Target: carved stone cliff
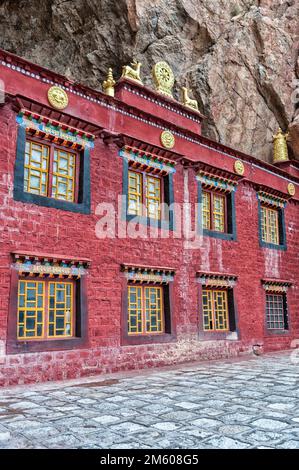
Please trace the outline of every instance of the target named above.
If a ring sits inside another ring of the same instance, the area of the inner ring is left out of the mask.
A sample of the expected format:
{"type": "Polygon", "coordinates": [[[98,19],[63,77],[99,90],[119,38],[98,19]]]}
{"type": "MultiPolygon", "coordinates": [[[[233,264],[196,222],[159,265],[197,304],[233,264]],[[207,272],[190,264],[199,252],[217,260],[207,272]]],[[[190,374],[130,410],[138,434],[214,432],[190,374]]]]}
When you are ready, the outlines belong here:
{"type": "Polygon", "coordinates": [[[121,66],[135,58],[143,63],[142,76],[145,83],[151,86],[151,68],[156,61],[167,60],[176,75],[176,97],[180,87],[187,85],[193,90],[193,97],[199,101],[200,109],[208,118],[203,131],[205,135],[271,162],[272,136],[279,126],[284,130],[289,129],[289,143],[295,156],[299,159],[299,110],[295,107],[299,99],[299,86],[298,33],[299,4],[298,0],[130,0],[74,0],[70,1],[52,0],[18,0],[0,0],[0,47],[64,74],[75,80],[99,89],[109,67],[113,67],[115,76],[121,76],[121,66]]]}

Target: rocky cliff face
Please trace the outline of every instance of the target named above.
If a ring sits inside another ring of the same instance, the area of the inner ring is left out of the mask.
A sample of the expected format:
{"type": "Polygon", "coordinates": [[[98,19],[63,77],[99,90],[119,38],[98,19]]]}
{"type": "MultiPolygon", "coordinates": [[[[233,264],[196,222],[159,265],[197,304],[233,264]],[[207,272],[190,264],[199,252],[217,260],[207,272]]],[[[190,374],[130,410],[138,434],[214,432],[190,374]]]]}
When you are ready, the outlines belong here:
{"type": "Polygon", "coordinates": [[[299,100],[299,81],[298,34],[299,0],[151,0],[45,0],[41,2],[37,0],[0,0],[0,47],[64,74],[75,80],[99,89],[109,66],[113,67],[116,76],[121,74],[121,66],[136,58],[143,63],[142,75],[145,83],[151,86],[151,70],[154,63],[165,59],[173,69],[177,79],[176,92],[185,84],[192,88],[194,97],[199,101],[201,111],[208,117],[203,132],[210,137],[271,162],[272,136],[279,126],[290,131],[290,145],[299,159],[299,112],[295,106],[299,100]]]}

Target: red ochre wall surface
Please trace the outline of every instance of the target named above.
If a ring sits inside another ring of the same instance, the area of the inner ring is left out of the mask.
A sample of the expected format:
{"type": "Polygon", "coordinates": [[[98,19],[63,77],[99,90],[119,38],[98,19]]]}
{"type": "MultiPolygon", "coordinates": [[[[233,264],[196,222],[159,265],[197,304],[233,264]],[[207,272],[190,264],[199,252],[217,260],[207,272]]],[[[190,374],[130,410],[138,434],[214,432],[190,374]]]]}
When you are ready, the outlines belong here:
{"type": "MultiPolygon", "coordinates": [[[[190,116],[199,119],[197,123],[187,118],[155,104],[160,109],[155,113],[152,102],[132,95],[132,107],[143,112],[143,121],[130,117],[130,94],[122,89],[126,81],[120,83],[115,99],[82,87],[77,89],[82,95],[97,96],[116,107],[123,107],[127,115],[75,94],[69,94],[70,104],[64,113],[92,124],[100,130],[90,154],[91,208],[90,214],[81,214],[14,200],[14,171],[17,149],[16,97],[23,97],[48,107],[47,92],[52,84],[71,86],[67,80],[2,51],[0,61],[0,78],[5,84],[5,103],[0,104],[0,386],[76,378],[96,374],[169,365],[191,361],[233,357],[252,353],[253,347],[258,344],[264,351],[288,349],[299,334],[298,246],[299,242],[299,173],[292,176],[284,169],[260,162],[254,158],[208,140],[198,134],[202,117],[190,110],[190,116]],[[100,218],[95,212],[99,203],[111,203],[116,206],[123,189],[123,159],[118,156],[119,148],[109,135],[123,134],[161,149],[160,137],[162,130],[145,122],[147,119],[164,125],[173,131],[177,130],[188,139],[177,135],[174,150],[178,162],[173,180],[175,203],[192,203],[191,221],[194,228],[198,193],[195,164],[204,162],[212,168],[233,173],[236,159],[243,161],[246,176],[239,179],[235,196],[237,240],[226,240],[200,235],[196,248],[190,248],[183,238],[134,239],[126,238],[99,239],[96,235],[96,225],[100,218]],[[36,352],[9,353],[7,349],[10,308],[12,253],[18,251],[24,253],[52,253],[60,256],[91,260],[87,278],[88,340],[83,346],[36,352]],[[133,265],[170,267],[176,271],[172,288],[171,316],[174,334],[170,341],[156,342],[154,338],[146,344],[124,344],[122,336],[123,322],[123,298],[126,287],[120,265],[127,264],[133,265]],[[225,339],[211,335],[201,336],[201,311],[200,285],[196,276],[197,272],[230,274],[238,277],[234,289],[234,297],[238,336],[225,339]],[[259,242],[257,190],[262,186],[286,196],[285,219],[287,250],[280,250],[262,247],[259,242]],[[261,279],[285,280],[291,284],[287,293],[289,329],[284,335],[270,335],[265,327],[265,294],[261,279]],[[13,69],[12,65],[39,74],[54,83],[47,83],[13,69]],[[296,195],[290,198],[286,189],[290,181],[295,185],[296,195]]],[[[147,92],[171,108],[171,101],[153,92],[147,92]]]]}

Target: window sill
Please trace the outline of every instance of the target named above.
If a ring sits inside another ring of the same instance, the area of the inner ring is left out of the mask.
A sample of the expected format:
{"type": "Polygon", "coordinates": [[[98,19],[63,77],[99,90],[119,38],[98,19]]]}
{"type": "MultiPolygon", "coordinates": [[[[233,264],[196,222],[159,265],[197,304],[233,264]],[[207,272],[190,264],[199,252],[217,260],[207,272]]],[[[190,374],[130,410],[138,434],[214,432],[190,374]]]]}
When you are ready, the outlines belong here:
{"type": "Polygon", "coordinates": [[[238,341],[239,339],[238,333],[235,331],[227,331],[223,332],[217,331],[200,331],[198,335],[198,339],[205,341],[223,340],[230,341],[238,341]]]}
{"type": "Polygon", "coordinates": [[[71,212],[86,214],[90,214],[90,203],[75,203],[56,199],[38,195],[26,192],[18,188],[14,188],[14,200],[26,203],[29,203],[50,208],[53,208],[71,212]]]}
{"type": "Polygon", "coordinates": [[[33,340],[29,341],[23,340],[7,340],[7,354],[20,354],[40,352],[46,352],[64,350],[70,350],[75,349],[82,348],[87,346],[88,342],[85,338],[80,338],[77,337],[73,338],[57,340],[33,340]]]}
{"type": "Polygon", "coordinates": [[[275,329],[272,330],[266,329],[265,337],[280,336],[289,336],[290,334],[290,330],[284,329],[285,330],[275,329]]]}
{"type": "Polygon", "coordinates": [[[126,336],[122,338],[122,340],[121,345],[125,346],[134,345],[153,344],[166,343],[176,342],[176,336],[172,334],[166,334],[147,335],[133,336],[126,336]]]}
{"type": "Polygon", "coordinates": [[[287,248],[286,244],[276,245],[277,244],[267,243],[263,241],[260,241],[260,246],[263,248],[273,249],[282,251],[286,251],[287,249],[287,248]]]}
{"type": "Polygon", "coordinates": [[[235,241],[236,241],[236,237],[234,234],[228,233],[219,232],[211,230],[205,229],[203,229],[203,235],[224,240],[235,241]]]}

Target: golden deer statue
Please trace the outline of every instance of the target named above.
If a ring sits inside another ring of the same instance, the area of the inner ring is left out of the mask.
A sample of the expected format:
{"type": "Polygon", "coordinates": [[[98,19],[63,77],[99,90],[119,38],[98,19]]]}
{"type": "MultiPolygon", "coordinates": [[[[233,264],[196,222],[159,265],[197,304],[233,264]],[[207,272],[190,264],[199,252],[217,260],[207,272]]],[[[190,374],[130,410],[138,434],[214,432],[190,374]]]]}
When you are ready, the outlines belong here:
{"type": "Polygon", "coordinates": [[[140,63],[135,60],[131,63],[131,67],[130,65],[123,66],[123,69],[122,78],[127,78],[131,80],[133,80],[139,83],[139,84],[143,84],[142,83],[140,76],[140,72],[142,64],[140,63]]]}
{"type": "Polygon", "coordinates": [[[181,92],[182,90],[182,103],[186,106],[190,108],[198,111],[199,110],[198,106],[198,102],[194,99],[191,99],[188,94],[189,92],[188,88],[186,87],[182,87],[181,92]]]}

